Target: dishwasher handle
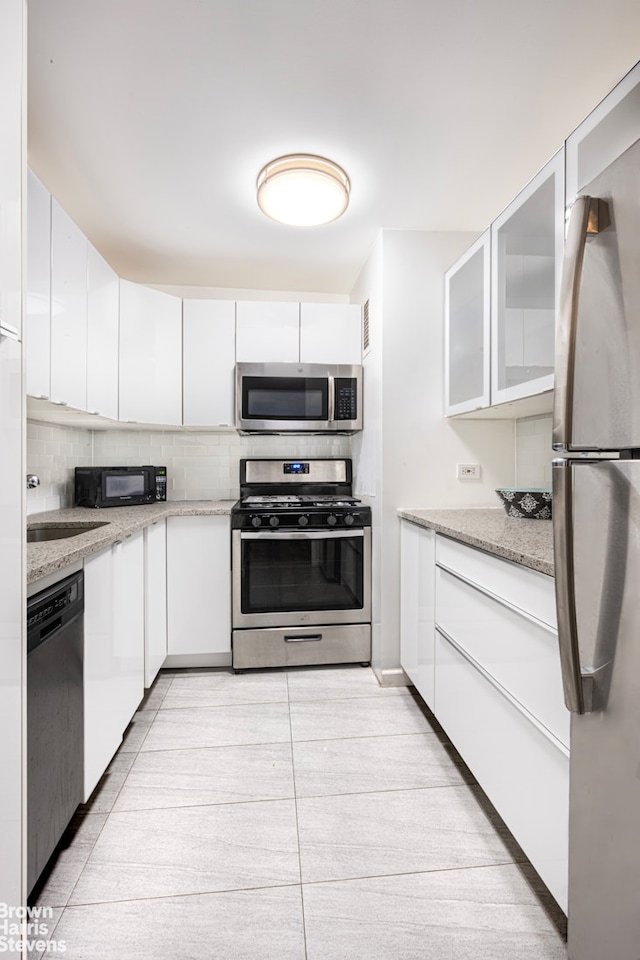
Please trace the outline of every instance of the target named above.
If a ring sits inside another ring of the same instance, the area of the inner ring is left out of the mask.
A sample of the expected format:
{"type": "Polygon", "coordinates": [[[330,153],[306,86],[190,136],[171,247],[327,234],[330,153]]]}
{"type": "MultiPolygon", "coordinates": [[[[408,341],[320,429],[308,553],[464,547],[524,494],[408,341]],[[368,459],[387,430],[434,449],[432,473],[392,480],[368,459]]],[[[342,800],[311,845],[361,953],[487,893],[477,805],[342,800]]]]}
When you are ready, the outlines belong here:
{"type": "Polygon", "coordinates": [[[27,602],[27,655],[31,654],[35,649],[55,635],[84,612],[84,573],[80,571],[60,581],[53,586],[29,598],[27,602]]]}

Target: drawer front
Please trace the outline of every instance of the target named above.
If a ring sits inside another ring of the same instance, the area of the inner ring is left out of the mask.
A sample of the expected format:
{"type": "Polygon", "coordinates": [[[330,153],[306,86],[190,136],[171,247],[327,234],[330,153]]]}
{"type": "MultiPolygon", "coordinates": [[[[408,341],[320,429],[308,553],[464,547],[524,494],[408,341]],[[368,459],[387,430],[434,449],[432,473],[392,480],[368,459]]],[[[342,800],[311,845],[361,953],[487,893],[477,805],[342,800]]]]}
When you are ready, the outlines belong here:
{"type": "Polygon", "coordinates": [[[441,635],[436,635],[436,716],[471,770],[563,910],[567,910],[569,763],[567,756],[441,635]]]}
{"type": "Polygon", "coordinates": [[[297,666],[355,662],[368,663],[371,659],[371,628],[369,624],[308,627],[273,628],[254,630],[234,630],[232,636],[234,670],[269,667],[297,666]]]}
{"type": "Polygon", "coordinates": [[[518,564],[495,557],[478,549],[438,535],[436,539],[436,564],[447,568],[553,627],[557,627],[554,579],[518,564]]]}
{"type": "Polygon", "coordinates": [[[437,569],[436,576],[437,617],[438,626],[554,735],[568,747],[570,715],[564,704],[557,635],[548,628],[512,610],[442,569],[437,569]]]}

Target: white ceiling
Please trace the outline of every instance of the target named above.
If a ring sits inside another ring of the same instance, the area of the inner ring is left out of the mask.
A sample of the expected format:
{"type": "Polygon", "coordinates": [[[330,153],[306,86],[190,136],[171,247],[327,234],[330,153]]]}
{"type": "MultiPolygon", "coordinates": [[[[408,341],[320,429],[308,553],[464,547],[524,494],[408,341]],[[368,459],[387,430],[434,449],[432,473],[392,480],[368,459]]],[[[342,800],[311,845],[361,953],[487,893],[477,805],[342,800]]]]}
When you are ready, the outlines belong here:
{"type": "Polygon", "coordinates": [[[481,231],[562,144],[562,140],[640,57],[640,3],[636,0],[233,0],[28,0],[29,164],[121,276],[147,283],[349,293],[380,228],[481,231]],[[299,150],[328,156],[346,168],[352,180],[351,205],[342,220],[319,228],[295,228],[275,224],[262,215],[255,204],[254,179],[265,161],[299,150]]]}

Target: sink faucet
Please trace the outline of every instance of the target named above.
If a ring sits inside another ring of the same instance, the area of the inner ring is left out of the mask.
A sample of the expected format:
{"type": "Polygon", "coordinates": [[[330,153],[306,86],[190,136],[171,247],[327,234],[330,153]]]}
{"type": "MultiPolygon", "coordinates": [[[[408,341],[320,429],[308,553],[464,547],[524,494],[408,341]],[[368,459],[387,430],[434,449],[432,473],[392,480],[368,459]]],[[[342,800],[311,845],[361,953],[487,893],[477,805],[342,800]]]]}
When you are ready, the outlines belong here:
{"type": "Polygon", "coordinates": [[[27,488],[30,489],[38,487],[40,484],[40,480],[38,476],[34,474],[27,474],[27,488]]]}

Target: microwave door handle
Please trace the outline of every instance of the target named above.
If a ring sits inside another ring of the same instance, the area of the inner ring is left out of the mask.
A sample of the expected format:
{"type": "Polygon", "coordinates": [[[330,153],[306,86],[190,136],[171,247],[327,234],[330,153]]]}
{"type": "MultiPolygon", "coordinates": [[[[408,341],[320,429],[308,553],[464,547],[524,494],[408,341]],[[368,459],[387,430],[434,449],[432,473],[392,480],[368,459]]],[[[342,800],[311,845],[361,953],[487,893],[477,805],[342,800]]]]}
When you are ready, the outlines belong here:
{"type": "Polygon", "coordinates": [[[587,196],[581,196],[572,205],[566,241],[562,272],[558,313],[558,323],[555,348],[555,362],[554,407],[552,446],[555,451],[571,450],[573,441],[573,421],[574,385],[579,295],[586,242],[610,224],[607,202],[587,196]]]}
{"type": "Polygon", "coordinates": [[[330,424],[335,420],[335,381],[333,375],[328,375],[328,412],[327,419],[330,424]]]}

